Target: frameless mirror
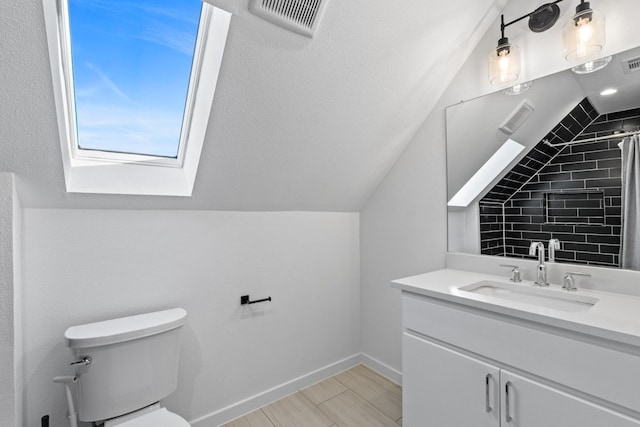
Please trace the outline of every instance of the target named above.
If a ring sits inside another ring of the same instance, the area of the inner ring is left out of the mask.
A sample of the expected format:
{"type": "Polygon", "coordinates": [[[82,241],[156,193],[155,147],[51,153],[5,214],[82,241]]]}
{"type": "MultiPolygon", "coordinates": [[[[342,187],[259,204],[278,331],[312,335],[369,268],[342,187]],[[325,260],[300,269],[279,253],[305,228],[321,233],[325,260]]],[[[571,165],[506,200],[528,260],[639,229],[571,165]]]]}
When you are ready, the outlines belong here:
{"type": "Polygon", "coordinates": [[[532,241],[542,241],[548,248],[550,239],[557,239],[561,243],[555,253],[556,261],[612,267],[629,266],[622,262],[620,254],[622,214],[621,141],[640,130],[640,47],[613,56],[606,67],[593,73],[577,74],[568,70],[536,80],[530,89],[518,95],[509,95],[501,91],[450,106],[446,110],[447,145],[448,235],[449,251],[523,258],[529,257],[529,247],[532,241]],[[605,89],[617,89],[615,93],[606,94],[605,89]]]}

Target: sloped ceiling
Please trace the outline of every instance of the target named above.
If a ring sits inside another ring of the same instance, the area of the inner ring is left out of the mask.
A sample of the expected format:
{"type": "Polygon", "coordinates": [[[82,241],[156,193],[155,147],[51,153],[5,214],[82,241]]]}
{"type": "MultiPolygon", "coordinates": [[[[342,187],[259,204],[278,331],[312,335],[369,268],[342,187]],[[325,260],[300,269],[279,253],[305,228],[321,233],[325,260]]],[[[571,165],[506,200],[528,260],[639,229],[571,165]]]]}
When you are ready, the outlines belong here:
{"type": "Polygon", "coordinates": [[[413,0],[401,1],[330,0],[316,36],[310,39],[275,26],[247,12],[246,2],[229,2],[234,12],[214,104],[193,196],[188,198],[76,194],[66,194],[56,122],[41,0],[3,0],[0,27],[1,52],[0,61],[0,171],[17,173],[18,189],[24,207],[68,208],[284,210],[358,211],[416,132],[461,65],[508,0],[413,0]]]}

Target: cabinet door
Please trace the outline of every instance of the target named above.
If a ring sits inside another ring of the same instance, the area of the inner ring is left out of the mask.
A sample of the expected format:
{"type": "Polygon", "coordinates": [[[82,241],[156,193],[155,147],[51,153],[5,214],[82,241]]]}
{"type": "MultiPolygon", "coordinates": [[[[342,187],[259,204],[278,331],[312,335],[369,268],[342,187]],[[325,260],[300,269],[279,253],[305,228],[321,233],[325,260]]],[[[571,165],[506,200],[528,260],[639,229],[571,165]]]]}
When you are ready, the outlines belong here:
{"type": "Polygon", "coordinates": [[[577,397],[506,371],[502,370],[500,375],[502,396],[502,421],[501,426],[506,427],[635,427],[640,426],[640,420],[625,416],[581,399],[577,397]]]}
{"type": "Polygon", "coordinates": [[[461,427],[465,426],[482,427],[498,427],[500,422],[499,393],[499,369],[406,332],[403,335],[403,426],[408,427],[461,427]]]}

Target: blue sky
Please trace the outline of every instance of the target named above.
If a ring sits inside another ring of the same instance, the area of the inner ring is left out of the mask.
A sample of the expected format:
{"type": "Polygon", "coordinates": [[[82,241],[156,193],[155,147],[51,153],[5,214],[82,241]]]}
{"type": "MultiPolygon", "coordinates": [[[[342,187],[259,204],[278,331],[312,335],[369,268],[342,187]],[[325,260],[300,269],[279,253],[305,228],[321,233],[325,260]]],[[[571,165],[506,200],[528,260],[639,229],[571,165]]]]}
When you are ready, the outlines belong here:
{"type": "Polygon", "coordinates": [[[69,9],[79,142],[81,148],[176,157],[202,0],[69,0],[69,9]]]}

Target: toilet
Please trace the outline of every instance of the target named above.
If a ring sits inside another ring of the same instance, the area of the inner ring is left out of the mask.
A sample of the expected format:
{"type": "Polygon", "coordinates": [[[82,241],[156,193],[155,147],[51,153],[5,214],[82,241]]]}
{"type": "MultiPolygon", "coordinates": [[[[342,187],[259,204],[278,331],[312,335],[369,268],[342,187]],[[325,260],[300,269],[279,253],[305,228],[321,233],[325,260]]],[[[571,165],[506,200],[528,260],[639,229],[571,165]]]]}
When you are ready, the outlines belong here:
{"type": "Polygon", "coordinates": [[[161,406],[159,401],[170,395],[177,386],[181,328],[186,323],[186,311],[180,308],[166,310],[87,324],[68,328],[64,334],[67,345],[73,352],[77,379],[76,383],[75,400],[78,417],[81,421],[102,424],[106,427],[190,427],[189,423],[178,415],[161,406]]]}

